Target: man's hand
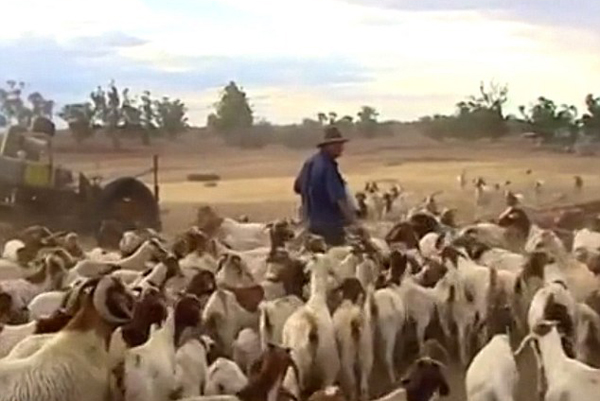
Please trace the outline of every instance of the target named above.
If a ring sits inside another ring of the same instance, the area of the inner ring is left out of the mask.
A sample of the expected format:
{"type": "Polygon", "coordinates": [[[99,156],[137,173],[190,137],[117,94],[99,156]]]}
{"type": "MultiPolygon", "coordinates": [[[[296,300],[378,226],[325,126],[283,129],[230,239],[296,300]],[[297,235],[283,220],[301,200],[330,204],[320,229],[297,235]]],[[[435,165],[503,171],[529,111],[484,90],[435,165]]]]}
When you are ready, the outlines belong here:
{"type": "Polygon", "coordinates": [[[346,225],[348,226],[352,226],[356,224],[357,224],[357,217],[353,208],[349,205],[348,201],[344,199],[345,200],[342,200],[338,201],[338,206],[339,206],[346,221],[346,225]]]}

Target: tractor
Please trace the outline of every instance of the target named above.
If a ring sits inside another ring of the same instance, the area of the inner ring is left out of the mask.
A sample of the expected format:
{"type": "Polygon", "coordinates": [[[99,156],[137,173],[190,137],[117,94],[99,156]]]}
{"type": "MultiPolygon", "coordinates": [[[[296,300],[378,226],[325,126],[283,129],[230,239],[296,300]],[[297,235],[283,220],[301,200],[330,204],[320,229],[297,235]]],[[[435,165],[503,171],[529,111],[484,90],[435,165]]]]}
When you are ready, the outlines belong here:
{"type": "Polygon", "coordinates": [[[116,221],[128,229],[144,227],[161,230],[160,212],[158,202],[158,159],[155,155],[152,170],[154,174],[154,192],[140,180],[134,177],[119,177],[103,185],[101,177],[90,177],[78,172],[76,180],[73,171],[55,165],[52,144],[54,133],[54,124],[49,120],[39,119],[34,122],[32,130],[28,131],[18,126],[13,126],[0,136],[0,220],[16,229],[36,224],[42,224],[53,230],[74,231],[84,234],[96,234],[103,221],[116,221]]]}

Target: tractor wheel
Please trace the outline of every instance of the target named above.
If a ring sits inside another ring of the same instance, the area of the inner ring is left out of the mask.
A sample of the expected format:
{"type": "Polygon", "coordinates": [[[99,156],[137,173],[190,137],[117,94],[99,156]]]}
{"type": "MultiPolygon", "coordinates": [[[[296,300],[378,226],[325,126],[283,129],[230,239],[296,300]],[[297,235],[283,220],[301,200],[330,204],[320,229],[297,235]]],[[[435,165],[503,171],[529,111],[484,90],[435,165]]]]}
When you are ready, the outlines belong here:
{"type": "Polygon", "coordinates": [[[114,220],[120,222],[125,229],[142,228],[152,228],[157,230],[161,230],[160,213],[159,207],[152,192],[143,182],[131,177],[124,177],[115,180],[106,185],[101,192],[97,204],[98,227],[103,220],[114,220]]]}

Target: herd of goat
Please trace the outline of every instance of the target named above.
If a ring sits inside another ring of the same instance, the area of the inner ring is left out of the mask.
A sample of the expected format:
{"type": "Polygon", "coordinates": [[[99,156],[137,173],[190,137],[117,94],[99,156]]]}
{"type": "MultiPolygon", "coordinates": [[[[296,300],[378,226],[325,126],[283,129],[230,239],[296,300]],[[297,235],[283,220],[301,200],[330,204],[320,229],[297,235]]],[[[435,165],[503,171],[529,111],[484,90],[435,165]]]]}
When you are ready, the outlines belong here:
{"type": "Polygon", "coordinates": [[[367,215],[383,200],[383,210],[390,211],[402,193],[395,188],[379,196],[377,187],[370,183],[356,199],[364,223],[348,231],[348,245],[329,248],[321,238],[304,231],[301,225],[285,220],[262,224],[222,217],[208,205],[199,209],[195,225],[169,240],[150,229],[123,230],[111,222],[102,224],[95,249],[84,249],[75,233],[54,233],[42,226],[29,227],[7,239],[0,262],[0,401],[169,401],[273,401],[277,400],[344,401],[427,401],[447,396],[456,390],[448,384],[448,361],[457,359],[466,371],[466,401],[513,401],[520,376],[515,357],[529,346],[536,358],[540,401],[591,401],[600,399],[600,237],[594,221],[570,231],[570,238],[548,226],[539,226],[513,198],[495,220],[458,226],[451,210],[438,211],[433,197],[390,221],[367,215]],[[510,345],[515,341],[522,343],[517,350],[510,345]]]}

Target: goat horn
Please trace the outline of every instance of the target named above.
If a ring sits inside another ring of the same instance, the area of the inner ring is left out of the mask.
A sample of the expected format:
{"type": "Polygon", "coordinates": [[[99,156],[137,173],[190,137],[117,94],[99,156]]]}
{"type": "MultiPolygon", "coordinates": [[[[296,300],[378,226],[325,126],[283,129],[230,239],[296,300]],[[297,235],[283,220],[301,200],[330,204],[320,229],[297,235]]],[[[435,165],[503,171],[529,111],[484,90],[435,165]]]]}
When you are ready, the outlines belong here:
{"type": "Polygon", "coordinates": [[[428,356],[424,356],[418,359],[420,360],[432,363],[439,366],[444,369],[447,369],[447,365],[446,365],[442,362],[428,356]]]}
{"type": "Polygon", "coordinates": [[[513,354],[516,357],[520,355],[523,351],[524,350],[526,345],[531,341],[535,339],[535,335],[532,333],[530,333],[523,339],[521,343],[517,349],[513,354]]]}

